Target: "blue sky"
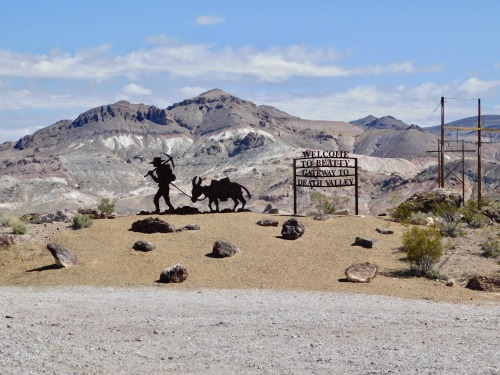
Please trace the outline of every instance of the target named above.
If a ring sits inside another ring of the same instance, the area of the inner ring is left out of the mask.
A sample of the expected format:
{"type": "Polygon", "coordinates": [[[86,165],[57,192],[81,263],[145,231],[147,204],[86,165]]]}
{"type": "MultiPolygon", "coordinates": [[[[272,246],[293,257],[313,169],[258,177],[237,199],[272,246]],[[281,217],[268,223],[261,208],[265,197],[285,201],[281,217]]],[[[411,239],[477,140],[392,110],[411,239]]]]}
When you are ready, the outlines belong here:
{"type": "Polygon", "coordinates": [[[500,60],[498,15],[500,11],[500,2],[493,0],[471,1],[459,0],[421,1],[373,0],[357,1],[281,0],[253,1],[219,0],[204,1],[116,0],[0,0],[2,19],[0,23],[0,142],[17,139],[62,119],[73,119],[87,109],[121,100],[164,107],[217,87],[231,94],[258,104],[272,105],[293,115],[308,119],[351,121],[371,114],[380,117],[391,114],[409,124],[435,125],[440,122],[439,100],[446,96],[445,117],[446,122],[477,115],[477,99],[481,98],[482,114],[500,114],[500,60]]]}

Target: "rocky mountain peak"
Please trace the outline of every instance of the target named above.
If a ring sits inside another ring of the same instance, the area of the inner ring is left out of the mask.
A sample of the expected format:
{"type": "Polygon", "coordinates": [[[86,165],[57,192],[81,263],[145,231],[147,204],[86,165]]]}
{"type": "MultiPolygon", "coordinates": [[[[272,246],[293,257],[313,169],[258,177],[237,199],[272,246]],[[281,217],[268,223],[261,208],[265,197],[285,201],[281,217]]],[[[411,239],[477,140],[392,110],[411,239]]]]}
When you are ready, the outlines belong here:
{"type": "Polygon", "coordinates": [[[203,97],[211,99],[223,97],[231,97],[231,95],[220,89],[216,88],[211,90],[210,90],[203,93],[199,95],[199,97],[203,97]]]}

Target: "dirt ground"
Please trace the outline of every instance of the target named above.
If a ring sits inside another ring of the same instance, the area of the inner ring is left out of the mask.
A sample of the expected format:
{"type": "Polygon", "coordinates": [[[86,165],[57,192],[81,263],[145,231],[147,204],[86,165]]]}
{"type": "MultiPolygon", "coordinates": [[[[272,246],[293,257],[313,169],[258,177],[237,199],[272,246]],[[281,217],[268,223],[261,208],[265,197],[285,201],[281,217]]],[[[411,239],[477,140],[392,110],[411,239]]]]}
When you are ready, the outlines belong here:
{"type": "Polygon", "coordinates": [[[454,287],[448,287],[442,281],[400,276],[409,268],[400,249],[404,227],[380,217],[344,216],[321,221],[308,217],[298,218],[305,225],[305,235],[294,241],[281,239],[281,226],[290,216],[248,213],[234,213],[191,215],[164,215],[159,217],[177,228],[190,224],[198,224],[201,230],[162,234],[143,234],[130,231],[131,224],[146,216],[129,216],[112,219],[95,220],[91,229],[72,230],[69,223],[31,225],[27,235],[16,238],[16,245],[0,248],[0,286],[93,286],[132,287],[151,286],[178,290],[219,289],[256,289],[343,292],[393,296],[403,298],[472,303],[500,303],[500,294],[467,290],[464,286],[471,275],[500,276],[500,266],[496,260],[482,257],[479,244],[486,239],[500,236],[499,226],[468,232],[465,237],[445,241],[447,250],[443,257],[441,271],[458,282],[454,287]],[[370,262],[379,265],[379,274],[369,285],[345,282],[344,270],[350,265],[359,262],[370,262]],[[57,267],[45,245],[50,241],[64,245],[76,254],[83,265],[65,269],[57,267]],[[162,270],[177,263],[184,265],[189,273],[188,279],[182,284],[161,284],[157,281],[162,270]],[[218,259],[209,256],[216,240],[230,241],[240,249],[240,253],[230,258],[218,259]],[[136,240],[153,241],[157,250],[145,253],[133,250],[132,246],[136,240]],[[352,245],[357,236],[379,240],[376,247],[368,249],[352,245]],[[263,227],[256,224],[258,219],[271,218],[279,221],[279,227],[263,227]],[[376,227],[394,230],[394,234],[384,235],[377,232],[376,227]]]}

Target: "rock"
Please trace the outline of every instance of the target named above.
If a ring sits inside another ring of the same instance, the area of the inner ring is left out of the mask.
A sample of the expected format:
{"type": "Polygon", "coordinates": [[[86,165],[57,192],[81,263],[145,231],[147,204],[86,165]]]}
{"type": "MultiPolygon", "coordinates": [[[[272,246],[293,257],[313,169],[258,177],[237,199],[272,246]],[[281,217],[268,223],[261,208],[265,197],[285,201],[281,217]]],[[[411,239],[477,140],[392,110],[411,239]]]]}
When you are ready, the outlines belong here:
{"type": "Polygon", "coordinates": [[[135,232],[148,233],[171,233],[176,231],[174,227],[168,223],[158,218],[151,217],[149,218],[137,221],[132,224],[131,230],[135,232]]]}
{"type": "Polygon", "coordinates": [[[460,194],[456,192],[440,188],[437,188],[429,192],[420,192],[413,195],[408,199],[405,202],[409,204],[412,211],[418,212],[418,211],[426,213],[432,212],[435,209],[436,205],[442,204],[459,208],[463,199],[460,194]]]}
{"type": "Polygon", "coordinates": [[[345,271],[345,275],[348,280],[352,282],[363,283],[369,283],[375,278],[378,273],[378,266],[367,262],[361,263],[354,264],[348,267],[345,271]]]}
{"type": "Polygon", "coordinates": [[[186,268],[180,264],[177,264],[172,267],[166,268],[160,275],[160,279],[159,281],[163,283],[179,283],[184,281],[187,279],[188,273],[186,268]]]}
{"type": "Polygon", "coordinates": [[[200,230],[200,226],[197,224],[189,224],[179,229],[178,231],[193,230],[200,230]]]}
{"type": "Polygon", "coordinates": [[[104,215],[99,213],[100,212],[94,209],[80,209],[79,208],[78,213],[85,215],[91,216],[94,219],[101,219],[105,217],[104,215]]]}
{"type": "Polygon", "coordinates": [[[483,276],[474,276],[467,282],[466,288],[473,290],[481,291],[485,291],[496,292],[500,291],[500,278],[495,278],[483,276]]]}
{"type": "Polygon", "coordinates": [[[354,244],[354,245],[361,246],[367,248],[372,248],[376,246],[377,240],[363,238],[361,237],[356,237],[354,244]]]}
{"type": "Polygon", "coordinates": [[[318,214],[313,217],[314,220],[321,221],[326,221],[332,218],[332,215],[328,214],[318,214]]]}
{"type": "Polygon", "coordinates": [[[114,212],[108,215],[107,216],[108,219],[114,219],[118,217],[118,216],[116,212],[114,212]]]}
{"type": "Polygon", "coordinates": [[[448,280],[447,281],[445,285],[449,287],[454,287],[456,284],[455,278],[454,280],[453,278],[448,280]]]}
{"type": "Polygon", "coordinates": [[[179,207],[174,210],[174,214],[185,215],[199,214],[201,213],[198,208],[187,206],[182,206],[184,207],[179,207]]]}
{"type": "Polygon", "coordinates": [[[263,211],[263,213],[269,213],[270,210],[274,209],[273,205],[270,203],[269,202],[263,211]]]}
{"type": "Polygon", "coordinates": [[[262,226],[271,226],[276,227],[280,224],[279,223],[277,220],[269,219],[262,219],[256,222],[258,223],[255,224],[262,226]]]}
{"type": "Polygon", "coordinates": [[[14,236],[13,236],[9,234],[0,234],[0,247],[3,246],[8,246],[13,244],[14,242],[14,236]]]}
{"type": "Polygon", "coordinates": [[[153,242],[145,241],[136,241],[133,246],[134,251],[135,250],[147,252],[145,251],[151,251],[156,249],[156,247],[153,242]]]}
{"type": "Polygon", "coordinates": [[[381,228],[376,228],[376,231],[382,234],[394,234],[394,231],[392,230],[381,228]]]}
{"type": "Polygon", "coordinates": [[[349,210],[347,209],[344,209],[336,211],[331,215],[349,215],[349,210]]]}
{"type": "Polygon", "coordinates": [[[268,213],[271,214],[279,214],[279,209],[277,208],[273,208],[269,210],[268,213]]]}
{"type": "Polygon", "coordinates": [[[64,212],[62,211],[56,211],[56,212],[40,215],[39,218],[43,223],[64,222],[70,222],[72,218],[72,215],[64,212]]]}
{"type": "Polygon", "coordinates": [[[79,265],[80,263],[75,255],[69,250],[63,246],[55,243],[49,243],[47,246],[48,250],[49,250],[59,266],[66,267],[70,267],[75,265],[79,265]]]}
{"type": "Polygon", "coordinates": [[[487,206],[482,208],[481,213],[489,218],[494,222],[499,223],[500,223],[500,204],[498,203],[494,203],[496,204],[491,204],[487,206]]]}
{"type": "Polygon", "coordinates": [[[212,256],[219,258],[229,257],[239,252],[239,249],[233,244],[229,242],[221,241],[216,241],[213,247],[212,254],[212,256]]]}
{"type": "Polygon", "coordinates": [[[305,227],[304,226],[301,222],[294,218],[292,218],[288,220],[283,224],[281,233],[284,239],[295,240],[299,238],[303,235],[305,231],[305,227]]]}

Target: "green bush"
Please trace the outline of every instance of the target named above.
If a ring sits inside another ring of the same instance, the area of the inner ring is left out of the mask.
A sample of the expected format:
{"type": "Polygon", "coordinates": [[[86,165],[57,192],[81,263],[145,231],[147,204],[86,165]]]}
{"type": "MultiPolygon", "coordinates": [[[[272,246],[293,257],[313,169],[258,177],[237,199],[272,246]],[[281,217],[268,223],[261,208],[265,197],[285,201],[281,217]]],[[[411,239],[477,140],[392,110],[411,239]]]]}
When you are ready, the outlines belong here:
{"type": "Polygon", "coordinates": [[[316,209],[319,213],[330,214],[335,212],[344,207],[344,205],[348,203],[350,199],[347,197],[343,197],[336,194],[328,196],[320,192],[312,192],[311,195],[311,199],[315,204],[316,209]]]}
{"type": "Polygon", "coordinates": [[[495,258],[499,256],[500,254],[500,242],[495,240],[490,240],[492,241],[487,241],[481,244],[481,248],[483,251],[483,256],[488,257],[495,258]]]}
{"type": "Polygon", "coordinates": [[[111,200],[107,198],[103,198],[98,206],[99,207],[97,207],[101,214],[103,214],[107,216],[113,213],[115,210],[116,201],[115,200],[111,201],[111,200]]]}
{"type": "Polygon", "coordinates": [[[445,221],[441,224],[440,228],[440,232],[444,237],[448,237],[455,238],[463,235],[464,234],[463,229],[464,225],[461,222],[457,221],[445,221]]]}
{"type": "Polygon", "coordinates": [[[480,213],[472,215],[472,216],[468,221],[467,219],[468,226],[475,229],[484,227],[490,225],[490,220],[486,215],[480,214],[478,214],[480,213]]]}
{"type": "Polygon", "coordinates": [[[408,222],[413,212],[414,212],[413,205],[407,202],[403,202],[398,206],[391,209],[390,212],[392,218],[399,222],[404,223],[408,222]]]}
{"type": "Polygon", "coordinates": [[[410,224],[417,225],[425,225],[427,224],[426,219],[431,215],[421,212],[412,212],[408,220],[410,224]]]}
{"type": "Polygon", "coordinates": [[[403,233],[403,246],[411,265],[423,274],[427,274],[432,270],[434,265],[439,261],[443,253],[442,237],[439,231],[433,228],[425,228],[416,226],[412,226],[403,233]]]}
{"type": "Polygon", "coordinates": [[[73,228],[76,229],[88,228],[92,226],[93,222],[93,218],[89,215],[88,215],[77,213],[73,218],[73,228]]]}

